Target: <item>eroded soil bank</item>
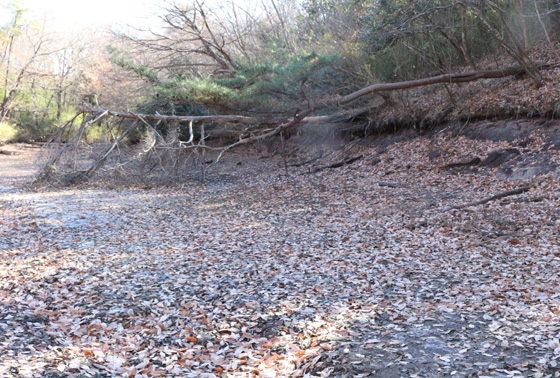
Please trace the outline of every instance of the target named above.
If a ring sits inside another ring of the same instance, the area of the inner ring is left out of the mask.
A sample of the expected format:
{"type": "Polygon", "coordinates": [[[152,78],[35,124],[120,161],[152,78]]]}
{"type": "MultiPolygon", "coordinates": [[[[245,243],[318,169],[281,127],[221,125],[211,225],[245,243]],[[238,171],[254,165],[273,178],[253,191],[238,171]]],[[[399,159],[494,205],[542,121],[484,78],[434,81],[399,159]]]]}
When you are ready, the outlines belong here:
{"type": "Polygon", "coordinates": [[[519,121],[449,126],[415,139],[402,135],[335,145],[312,144],[310,135],[293,136],[285,152],[263,158],[242,152],[233,153],[210,175],[208,184],[188,183],[181,187],[142,189],[111,189],[98,185],[60,189],[27,190],[17,186],[27,177],[30,155],[0,155],[0,377],[109,377],[114,376],[225,377],[250,376],[273,377],[321,376],[344,377],[555,377],[560,375],[560,169],[559,122],[519,121]]]}

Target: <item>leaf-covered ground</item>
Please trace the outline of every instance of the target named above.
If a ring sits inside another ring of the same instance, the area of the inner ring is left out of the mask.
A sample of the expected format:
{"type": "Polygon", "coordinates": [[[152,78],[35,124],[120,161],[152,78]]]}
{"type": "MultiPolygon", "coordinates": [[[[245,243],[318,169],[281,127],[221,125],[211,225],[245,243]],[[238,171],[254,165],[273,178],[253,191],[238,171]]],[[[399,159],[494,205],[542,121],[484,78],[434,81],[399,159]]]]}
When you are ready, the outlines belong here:
{"type": "MultiPolygon", "coordinates": [[[[11,184],[16,177],[5,174],[22,156],[1,156],[0,211],[0,377],[517,377],[560,377],[560,152],[549,135],[516,134],[507,138],[475,139],[444,130],[433,135],[394,143],[358,143],[306,165],[288,167],[287,175],[280,156],[264,159],[230,155],[206,185],[191,184],[178,188],[128,189],[112,190],[98,186],[67,189],[22,190],[11,184]],[[363,155],[362,159],[337,169],[321,169],[342,158],[363,155]],[[522,193],[474,203],[518,188],[527,188],[522,193]]],[[[290,157],[289,164],[311,160],[321,147],[298,147],[307,153],[290,157]]]]}

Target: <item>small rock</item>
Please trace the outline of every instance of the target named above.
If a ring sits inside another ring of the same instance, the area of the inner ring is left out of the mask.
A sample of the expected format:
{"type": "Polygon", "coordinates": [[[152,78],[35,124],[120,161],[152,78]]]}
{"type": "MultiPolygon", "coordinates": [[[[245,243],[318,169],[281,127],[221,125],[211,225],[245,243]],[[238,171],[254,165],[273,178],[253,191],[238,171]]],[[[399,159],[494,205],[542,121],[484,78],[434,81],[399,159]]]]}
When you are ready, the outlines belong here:
{"type": "Polygon", "coordinates": [[[434,160],[442,156],[443,154],[441,150],[432,150],[434,151],[430,151],[427,156],[430,161],[434,160]]]}
{"type": "Polygon", "coordinates": [[[479,165],[490,168],[496,168],[515,157],[520,155],[520,151],[516,148],[512,148],[504,151],[494,151],[489,154],[479,165]]]}
{"type": "Polygon", "coordinates": [[[369,163],[370,163],[371,166],[374,166],[380,163],[381,161],[381,159],[379,158],[372,158],[369,163]]]}

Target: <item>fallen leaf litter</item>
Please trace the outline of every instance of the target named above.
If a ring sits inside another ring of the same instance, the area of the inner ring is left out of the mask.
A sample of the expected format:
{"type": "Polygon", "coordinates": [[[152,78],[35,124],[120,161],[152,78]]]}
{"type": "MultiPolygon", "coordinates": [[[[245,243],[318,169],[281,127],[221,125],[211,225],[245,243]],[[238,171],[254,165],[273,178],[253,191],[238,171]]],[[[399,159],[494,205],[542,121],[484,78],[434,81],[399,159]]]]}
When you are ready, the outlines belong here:
{"type": "MultiPolygon", "coordinates": [[[[468,377],[556,377],[560,375],[560,235],[558,170],[521,183],[497,178],[495,169],[440,169],[446,164],[514,147],[513,143],[474,140],[444,133],[431,139],[420,138],[393,144],[382,154],[377,147],[358,147],[365,158],[350,165],[309,175],[307,167],[290,168],[289,176],[283,175],[284,167],[273,159],[245,164],[230,182],[188,185],[183,188],[112,190],[94,187],[32,191],[13,189],[0,192],[0,376],[29,377],[227,377],[370,377],[468,377]],[[449,207],[474,202],[528,183],[533,186],[528,192],[471,208],[453,209],[449,207]],[[432,162],[427,152],[436,147],[444,152],[432,162]],[[391,182],[395,186],[380,186],[377,182],[391,182]]],[[[525,153],[542,149],[542,141],[536,140],[525,153]]],[[[560,164],[558,151],[548,151],[553,162],[560,164]]]]}

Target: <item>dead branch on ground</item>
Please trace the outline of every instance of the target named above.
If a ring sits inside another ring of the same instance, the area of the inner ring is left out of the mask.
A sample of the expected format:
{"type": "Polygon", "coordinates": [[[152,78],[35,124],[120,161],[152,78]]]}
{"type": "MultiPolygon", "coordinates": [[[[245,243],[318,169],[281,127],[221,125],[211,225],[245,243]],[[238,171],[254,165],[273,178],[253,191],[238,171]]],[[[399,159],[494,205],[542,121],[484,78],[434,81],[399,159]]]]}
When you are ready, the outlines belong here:
{"type": "Polygon", "coordinates": [[[339,168],[344,166],[349,165],[363,158],[363,154],[358,156],[354,157],[342,160],[342,161],[328,165],[329,166],[320,167],[310,172],[311,173],[317,173],[327,169],[332,169],[339,168]]]}
{"type": "Polygon", "coordinates": [[[18,153],[14,151],[2,150],[0,150],[0,154],[12,156],[10,155],[17,155],[18,153]]]}
{"type": "Polygon", "coordinates": [[[512,190],[500,193],[484,199],[479,201],[461,205],[453,206],[446,211],[461,209],[468,207],[470,207],[482,205],[492,201],[501,199],[507,197],[521,194],[529,191],[534,186],[525,186],[527,187],[522,187],[512,190]]]}

